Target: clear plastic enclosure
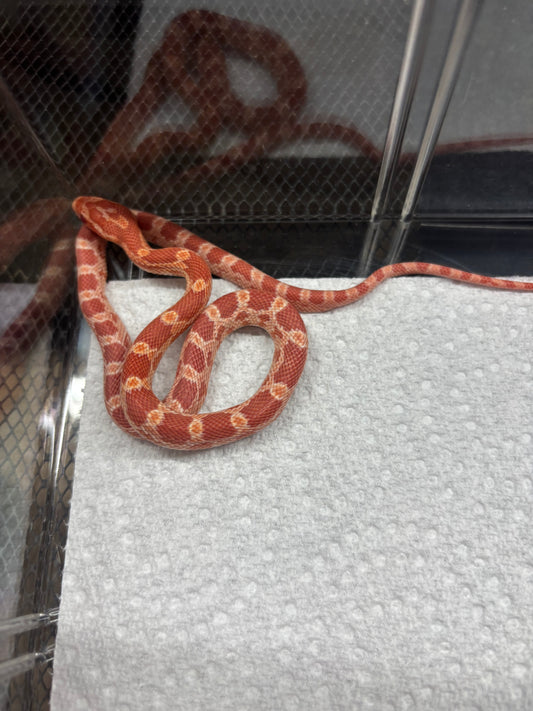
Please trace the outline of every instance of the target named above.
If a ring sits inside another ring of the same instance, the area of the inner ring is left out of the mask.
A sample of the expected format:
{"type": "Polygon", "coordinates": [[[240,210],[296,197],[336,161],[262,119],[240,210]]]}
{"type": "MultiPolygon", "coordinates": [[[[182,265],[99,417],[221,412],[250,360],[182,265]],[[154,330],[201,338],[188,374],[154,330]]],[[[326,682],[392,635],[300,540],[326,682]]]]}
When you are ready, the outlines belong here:
{"type": "MultiPolygon", "coordinates": [[[[274,277],[362,277],[391,261],[426,261],[496,275],[533,274],[533,183],[532,4],[522,2],[423,0],[282,0],[189,4],[178,0],[42,1],[4,0],[0,9],[0,308],[0,708],[49,708],[56,629],[87,354],[87,331],[81,320],[76,297],[74,242],[78,224],[69,204],[78,194],[94,194],[171,219],[236,254],[274,277]]],[[[143,276],[116,247],[108,249],[109,280],[137,279],[143,276]]]]}

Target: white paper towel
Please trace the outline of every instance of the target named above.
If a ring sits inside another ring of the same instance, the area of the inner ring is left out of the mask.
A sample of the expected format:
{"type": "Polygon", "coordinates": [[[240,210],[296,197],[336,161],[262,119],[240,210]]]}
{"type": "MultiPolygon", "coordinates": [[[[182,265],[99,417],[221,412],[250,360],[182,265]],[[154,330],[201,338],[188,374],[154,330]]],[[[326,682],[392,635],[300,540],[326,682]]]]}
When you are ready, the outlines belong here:
{"type": "MultiPolygon", "coordinates": [[[[111,424],[102,404],[101,359],[96,343],[92,343],[78,451],[54,671],[53,711],[145,709],[392,709],[525,709],[533,706],[532,407],[533,295],[499,292],[428,278],[404,278],[387,282],[357,304],[331,313],[304,316],[310,339],[309,359],[297,390],[279,419],[256,436],[223,448],[193,453],[170,452],[128,437],[111,424]]],[[[209,409],[236,403],[253,392],[266,373],[272,350],[267,335],[239,332],[222,346],[214,371],[209,409]]],[[[176,299],[177,281],[146,281],[110,284],[111,298],[133,333],[176,299]]],[[[342,288],[346,280],[299,280],[307,288],[342,288]]],[[[159,390],[171,379],[176,363],[165,357],[159,390]]],[[[216,296],[233,287],[217,281],[216,296]]]]}

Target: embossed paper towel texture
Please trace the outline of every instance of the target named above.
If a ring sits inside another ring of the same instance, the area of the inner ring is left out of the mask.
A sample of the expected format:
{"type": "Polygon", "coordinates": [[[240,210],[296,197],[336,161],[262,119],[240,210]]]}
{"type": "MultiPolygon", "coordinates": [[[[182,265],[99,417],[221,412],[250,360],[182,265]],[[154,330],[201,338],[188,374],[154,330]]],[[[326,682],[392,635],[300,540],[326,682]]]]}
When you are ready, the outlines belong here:
{"type": "MultiPolygon", "coordinates": [[[[256,436],[227,447],[196,453],[169,452],[128,437],[111,425],[102,404],[100,354],[94,343],[90,356],[70,522],[53,687],[53,709],[232,709],[524,709],[533,707],[532,407],[533,295],[492,291],[428,278],[405,278],[385,283],[359,303],[331,313],[305,316],[310,342],[308,363],[294,396],[278,420],[256,436]]],[[[268,337],[241,331],[223,344],[216,365],[208,408],[230,405],[252,393],[266,372],[272,351],[268,337]]],[[[111,284],[112,299],[134,333],[174,300],[179,288],[173,280],[111,284]]],[[[306,280],[305,287],[339,288],[348,284],[340,280],[306,280]]],[[[174,356],[162,363],[167,383],[175,368],[174,356]]],[[[217,282],[216,295],[232,287],[217,282]]]]}

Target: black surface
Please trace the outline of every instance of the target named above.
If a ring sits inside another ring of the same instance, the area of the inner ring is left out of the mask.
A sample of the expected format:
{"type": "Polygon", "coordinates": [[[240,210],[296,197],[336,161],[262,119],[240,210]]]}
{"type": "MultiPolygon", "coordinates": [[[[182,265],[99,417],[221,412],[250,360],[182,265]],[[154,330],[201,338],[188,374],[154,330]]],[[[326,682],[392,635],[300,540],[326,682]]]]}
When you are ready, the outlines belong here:
{"type": "Polygon", "coordinates": [[[435,156],[430,167],[417,210],[417,214],[425,216],[438,215],[447,216],[451,218],[471,216],[484,216],[533,217],[533,152],[521,151],[499,151],[484,153],[473,153],[442,155],[435,156]]]}

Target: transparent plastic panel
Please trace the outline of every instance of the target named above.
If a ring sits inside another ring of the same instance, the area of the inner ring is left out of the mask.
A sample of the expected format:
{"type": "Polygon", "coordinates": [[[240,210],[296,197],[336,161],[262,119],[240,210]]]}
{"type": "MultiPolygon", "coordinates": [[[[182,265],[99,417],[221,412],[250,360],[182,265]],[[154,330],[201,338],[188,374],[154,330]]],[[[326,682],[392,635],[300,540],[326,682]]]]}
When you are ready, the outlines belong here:
{"type": "MultiPolygon", "coordinates": [[[[435,152],[431,143],[416,180],[416,165],[463,1],[334,0],[203,3],[198,8],[180,0],[93,0],[85,2],[6,0],[0,8],[0,598],[0,710],[49,707],[53,655],[88,346],[88,328],[82,324],[76,293],[74,247],[79,224],[69,206],[78,194],[97,194],[178,222],[276,278],[360,277],[396,259],[426,261],[491,274],[533,274],[533,243],[530,238],[531,178],[531,7],[518,1],[481,3],[463,40],[456,81],[448,85],[450,104],[443,103],[435,152]],[[406,198],[414,188],[413,209],[405,220],[406,198]]],[[[122,281],[146,276],[112,245],[107,252],[109,281],[122,281]]]]}
{"type": "Polygon", "coordinates": [[[206,9],[193,10],[184,2],[155,2],[136,3],[26,4],[13,13],[14,37],[10,40],[4,79],[57,168],[74,192],[92,192],[182,219],[223,220],[345,220],[368,216],[409,23],[411,4],[385,1],[374,4],[345,2],[323,3],[226,4],[225,15],[206,9]]]}
{"type": "Polygon", "coordinates": [[[533,6],[518,0],[502,3],[492,0],[485,0],[480,7],[458,75],[457,82],[443,123],[435,153],[416,213],[428,219],[531,219],[533,206],[532,189],[533,110],[529,70],[533,60],[533,48],[529,40],[533,17],[533,6]]]}

